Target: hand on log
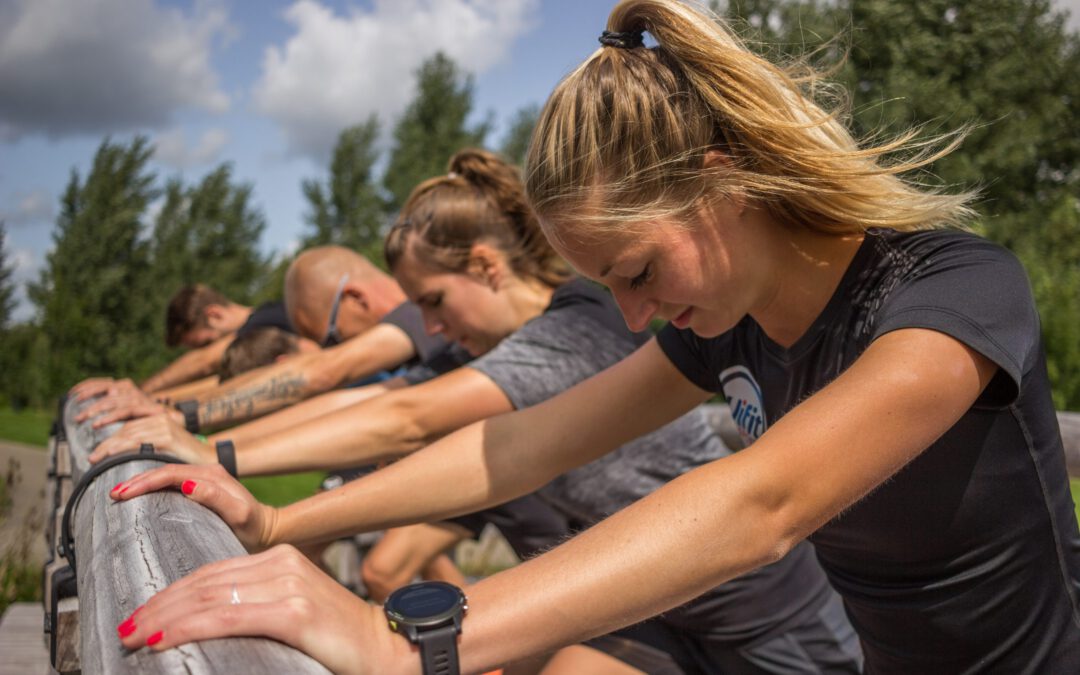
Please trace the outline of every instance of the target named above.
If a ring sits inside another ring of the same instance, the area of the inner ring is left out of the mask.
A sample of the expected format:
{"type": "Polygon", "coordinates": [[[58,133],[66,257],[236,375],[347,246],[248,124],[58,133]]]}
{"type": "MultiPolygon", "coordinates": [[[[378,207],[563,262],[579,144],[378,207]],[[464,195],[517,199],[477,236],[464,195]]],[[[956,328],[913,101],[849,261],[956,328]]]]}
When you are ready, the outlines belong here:
{"type": "Polygon", "coordinates": [[[188,432],[170,416],[165,414],[158,414],[128,422],[115,434],[98,444],[88,458],[91,464],[96,463],[110,456],[138,451],[141,444],[148,443],[154,446],[155,451],[171,454],[191,464],[212,464],[217,462],[215,449],[188,432]]]}
{"type": "Polygon", "coordinates": [[[184,419],[180,412],[157,401],[140,390],[130,379],[120,380],[113,380],[106,378],[91,378],[80,383],[71,389],[71,395],[80,401],[95,397],[101,397],[76,416],[75,422],[79,423],[95,417],[91,426],[96,429],[116,421],[139,418],[159,414],[166,414],[182,424],[184,419]]]}
{"type": "Polygon", "coordinates": [[[168,488],[180,489],[187,497],[217,513],[234,532],[242,545],[249,551],[263,550],[271,544],[277,517],[277,509],[257,501],[249,491],[220,465],[202,466],[172,464],[145,472],[115,486],[110,493],[114,500],[123,501],[151,492],[168,488]]]}
{"type": "Polygon", "coordinates": [[[404,639],[392,634],[380,607],[371,605],[344,589],[292,546],[283,545],[252,556],[233,558],[206,565],[155,595],[117,628],[122,644],[131,651],[146,647],[160,651],[190,642],[224,637],[263,636],[279,640],[311,656],[335,673],[378,673],[401,672],[392,665],[419,666],[419,661],[404,639]]]}

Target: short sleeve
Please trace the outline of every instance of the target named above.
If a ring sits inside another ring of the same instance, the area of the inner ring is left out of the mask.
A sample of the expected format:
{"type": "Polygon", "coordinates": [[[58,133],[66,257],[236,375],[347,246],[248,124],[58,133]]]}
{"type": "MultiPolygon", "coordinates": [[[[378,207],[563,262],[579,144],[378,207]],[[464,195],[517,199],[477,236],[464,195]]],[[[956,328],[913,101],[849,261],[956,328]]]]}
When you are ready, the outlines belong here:
{"type": "Polygon", "coordinates": [[[882,306],[873,333],[874,339],[892,331],[908,328],[926,328],[949,335],[994,362],[1001,369],[978,402],[982,405],[1001,406],[1012,403],[1019,393],[1024,375],[1037,357],[1040,329],[1038,316],[1025,271],[1015,256],[999,246],[973,236],[953,237],[927,256],[925,263],[914,268],[901,280],[882,306]]]}

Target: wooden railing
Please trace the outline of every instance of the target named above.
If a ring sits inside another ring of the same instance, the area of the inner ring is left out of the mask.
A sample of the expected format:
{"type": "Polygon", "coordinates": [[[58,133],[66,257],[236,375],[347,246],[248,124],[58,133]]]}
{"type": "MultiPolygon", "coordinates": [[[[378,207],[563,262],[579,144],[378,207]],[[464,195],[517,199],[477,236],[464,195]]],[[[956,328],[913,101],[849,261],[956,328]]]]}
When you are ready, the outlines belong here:
{"type": "MultiPolygon", "coordinates": [[[[119,673],[328,673],[325,668],[301,652],[269,639],[223,639],[195,643],[159,653],[150,649],[126,650],[119,644],[116,626],[155,593],[206,563],[247,554],[237,539],[217,515],[176,492],[164,491],[124,502],[113,502],[108,493],[115,484],[162,464],[151,456],[143,456],[108,469],[88,483],[69,519],[76,564],[77,594],[60,601],[50,637],[56,641],[54,666],[59,672],[119,673]]],[[[51,444],[57,464],[52,488],[59,511],[51,527],[50,543],[55,547],[61,544],[63,508],[81,479],[90,471],[87,455],[100,442],[120,428],[119,423],[94,431],[89,423],[75,424],[73,420],[82,406],[70,401],[63,408],[63,429],[51,444]]],[[[51,614],[53,578],[64,574],[65,561],[56,554],[46,568],[46,613],[51,614]]]]}

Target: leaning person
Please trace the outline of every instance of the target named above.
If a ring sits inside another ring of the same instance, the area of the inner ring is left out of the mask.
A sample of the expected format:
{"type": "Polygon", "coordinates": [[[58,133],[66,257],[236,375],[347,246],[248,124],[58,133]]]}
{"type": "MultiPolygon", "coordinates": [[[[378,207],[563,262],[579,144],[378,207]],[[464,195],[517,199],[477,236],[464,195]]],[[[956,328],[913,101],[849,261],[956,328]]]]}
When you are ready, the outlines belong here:
{"type": "MultiPolygon", "coordinates": [[[[628,356],[649,338],[629,332],[609,294],[584,280],[568,280],[565,266],[543,238],[515,170],[485,152],[465,150],[452,160],[449,175],[424,182],[412,194],[386,242],[387,260],[402,286],[423,311],[430,330],[446,335],[478,358],[470,364],[435,380],[382,396],[310,423],[286,438],[236,449],[239,472],[261,473],[344,465],[397,457],[476,420],[534,406],[628,356]]],[[[559,653],[549,666],[552,672],[630,672],[630,666],[652,670],[627,643],[642,644],[669,655],[685,672],[858,672],[859,648],[836,595],[826,581],[808,544],[800,544],[772,564],[713,589],[703,589],[701,597],[638,627],[559,653]]],[[[574,529],[587,528],[683,474],[728,454],[698,409],[691,412],[593,462],[534,484],[535,494],[566,517],[574,529]]],[[[388,509],[357,510],[351,504],[374,497],[364,478],[281,511],[275,528],[247,543],[258,548],[277,541],[306,544],[366,529],[388,509]]],[[[192,499],[230,514],[214,497],[226,493],[239,495],[242,488],[205,468],[183,467],[192,499]]],[[[96,448],[94,460],[148,441],[160,446],[170,439],[124,431],[96,448]]],[[[454,478],[438,490],[471,492],[479,477],[464,478],[438,462],[454,478]]],[[[115,494],[123,499],[143,492],[158,479],[146,476],[119,487],[115,494]]],[[[196,445],[162,446],[197,462],[214,459],[196,445]]],[[[380,498],[397,503],[428,499],[406,488],[380,498]]],[[[445,523],[476,533],[483,525],[466,516],[445,523]]],[[[645,538],[638,545],[652,548],[645,538]]]]}

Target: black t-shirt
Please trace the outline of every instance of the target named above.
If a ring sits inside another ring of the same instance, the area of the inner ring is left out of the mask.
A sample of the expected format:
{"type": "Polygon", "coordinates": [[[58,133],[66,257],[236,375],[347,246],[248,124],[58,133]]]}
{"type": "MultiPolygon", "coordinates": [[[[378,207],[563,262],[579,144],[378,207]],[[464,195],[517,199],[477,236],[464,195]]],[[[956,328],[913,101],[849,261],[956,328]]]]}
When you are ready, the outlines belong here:
{"type": "Polygon", "coordinates": [[[708,340],[669,325],[658,338],[662,349],[687,378],[704,389],[725,393],[745,442],[752,442],[793,407],[840,375],[877,337],[901,328],[929,328],[951,336],[995,362],[1000,369],[976,404],[945,435],[889,480],[810,536],[820,560],[840,594],[863,643],[867,673],[1080,672],[1080,541],[1043,354],[1039,321],[1023,268],[1010,253],[974,235],[953,231],[905,233],[871,229],[822,314],[795,344],[786,349],[771,341],[749,316],[723,335],[708,340]]]}
{"type": "Polygon", "coordinates": [[[272,301],[260,305],[253,310],[246,322],[236,331],[237,338],[257,328],[266,327],[274,327],[292,333],[296,333],[290,321],[283,302],[277,301],[272,301]]]}

